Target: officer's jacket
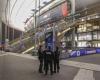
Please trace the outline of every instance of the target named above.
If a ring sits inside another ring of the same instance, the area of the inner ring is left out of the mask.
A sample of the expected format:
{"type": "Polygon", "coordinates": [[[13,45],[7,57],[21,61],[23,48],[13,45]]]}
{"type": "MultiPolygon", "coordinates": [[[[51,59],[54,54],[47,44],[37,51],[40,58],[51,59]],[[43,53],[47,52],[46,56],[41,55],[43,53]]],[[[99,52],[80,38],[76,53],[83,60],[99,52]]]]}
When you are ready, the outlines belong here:
{"type": "Polygon", "coordinates": [[[57,50],[54,52],[54,60],[59,60],[60,52],[61,51],[57,50]]]}
{"type": "Polygon", "coordinates": [[[53,61],[54,56],[52,51],[48,50],[47,49],[44,53],[44,60],[47,61],[53,61]]]}

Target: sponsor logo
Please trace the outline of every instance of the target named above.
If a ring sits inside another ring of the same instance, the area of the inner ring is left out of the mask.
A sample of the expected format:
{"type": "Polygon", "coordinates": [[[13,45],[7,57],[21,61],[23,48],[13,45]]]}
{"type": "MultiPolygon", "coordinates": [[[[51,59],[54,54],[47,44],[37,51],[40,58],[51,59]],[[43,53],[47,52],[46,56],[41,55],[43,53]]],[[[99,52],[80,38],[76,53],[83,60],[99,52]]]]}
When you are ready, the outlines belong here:
{"type": "Polygon", "coordinates": [[[77,56],[80,56],[80,51],[77,51],[77,56]]]}
{"type": "Polygon", "coordinates": [[[96,50],[89,50],[91,51],[86,51],[86,54],[92,54],[96,53],[96,50]]]}
{"type": "Polygon", "coordinates": [[[96,54],[98,52],[95,48],[95,50],[91,49],[93,50],[89,49],[91,50],[82,49],[84,50],[74,51],[72,51],[70,55],[70,56],[74,57],[72,56],[78,56],[91,54],[96,54]]]}

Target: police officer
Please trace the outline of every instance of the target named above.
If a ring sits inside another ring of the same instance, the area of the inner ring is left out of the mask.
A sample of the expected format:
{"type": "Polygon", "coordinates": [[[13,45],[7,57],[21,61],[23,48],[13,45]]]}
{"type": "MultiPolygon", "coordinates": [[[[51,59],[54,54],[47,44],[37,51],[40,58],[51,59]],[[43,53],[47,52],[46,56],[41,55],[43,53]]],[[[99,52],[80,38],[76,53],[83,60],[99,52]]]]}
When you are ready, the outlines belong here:
{"type": "Polygon", "coordinates": [[[44,53],[44,61],[45,65],[44,63],[45,70],[45,74],[46,76],[48,74],[49,66],[50,68],[51,75],[53,75],[53,64],[52,66],[53,62],[53,52],[52,52],[50,47],[46,48],[46,49],[44,53]]]}
{"type": "Polygon", "coordinates": [[[54,53],[54,73],[59,72],[60,67],[59,64],[59,60],[60,52],[58,47],[56,47],[56,49],[54,53]]]}
{"type": "Polygon", "coordinates": [[[43,55],[42,46],[39,46],[38,53],[38,58],[40,63],[39,68],[39,73],[43,73],[42,69],[43,67],[43,55]]]}

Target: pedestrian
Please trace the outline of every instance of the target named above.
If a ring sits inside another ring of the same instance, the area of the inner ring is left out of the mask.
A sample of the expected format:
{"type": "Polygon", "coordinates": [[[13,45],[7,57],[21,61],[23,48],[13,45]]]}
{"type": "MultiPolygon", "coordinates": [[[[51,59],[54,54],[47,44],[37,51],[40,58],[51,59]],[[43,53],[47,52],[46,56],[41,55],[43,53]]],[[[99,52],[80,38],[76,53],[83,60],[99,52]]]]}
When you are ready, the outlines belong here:
{"type": "Polygon", "coordinates": [[[60,52],[58,47],[56,47],[56,50],[54,52],[54,73],[59,72],[60,67],[59,62],[60,58],[59,60],[60,52]]]}
{"type": "Polygon", "coordinates": [[[42,70],[43,66],[43,53],[42,46],[39,46],[38,53],[38,58],[40,63],[39,66],[39,73],[43,73],[43,68],[42,70]]]}
{"type": "Polygon", "coordinates": [[[53,74],[53,52],[52,52],[50,47],[46,48],[46,50],[44,52],[44,64],[45,62],[44,66],[45,70],[45,75],[49,74],[48,73],[49,68],[50,68],[50,72],[52,76],[53,74]]]}

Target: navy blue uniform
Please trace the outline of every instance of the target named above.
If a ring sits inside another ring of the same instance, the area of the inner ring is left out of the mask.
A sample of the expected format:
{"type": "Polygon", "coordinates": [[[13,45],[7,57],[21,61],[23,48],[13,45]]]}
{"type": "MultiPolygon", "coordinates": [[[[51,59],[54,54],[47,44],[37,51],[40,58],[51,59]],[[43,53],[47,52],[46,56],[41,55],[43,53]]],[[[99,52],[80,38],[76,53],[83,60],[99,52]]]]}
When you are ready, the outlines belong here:
{"type": "Polygon", "coordinates": [[[54,70],[55,74],[57,72],[59,72],[60,66],[59,65],[59,61],[60,51],[57,49],[54,53],[54,70]]]}
{"type": "Polygon", "coordinates": [[[44,53],[44,61],[45,65],[44,63],[45,71],[46,76],[47,74],[50,66],[50,68],[51,76],[53,73],[53,64],[52,66],[53,62],[53,52],[50,50],[45,50],[44,53]]]}
{"type": "Polygon", "coordinates": [[[41,47],[38,51],[38,58],[40,62],[39,68],[39,72],[42,73],[43,71],[42,72],[43,64],[43,50],[42,52],[41,47]]]}

